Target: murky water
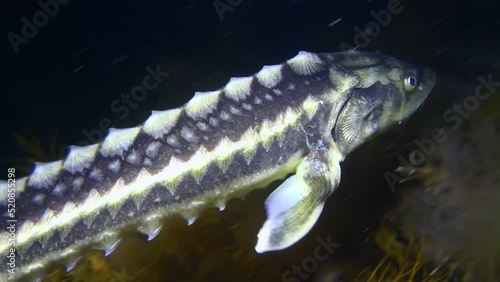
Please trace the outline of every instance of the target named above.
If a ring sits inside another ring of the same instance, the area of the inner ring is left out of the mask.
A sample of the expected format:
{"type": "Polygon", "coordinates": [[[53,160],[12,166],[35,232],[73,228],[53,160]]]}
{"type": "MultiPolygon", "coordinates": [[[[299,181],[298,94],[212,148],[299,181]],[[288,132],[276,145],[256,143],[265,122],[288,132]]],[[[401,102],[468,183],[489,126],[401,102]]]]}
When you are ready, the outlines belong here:
{"type": "Polygon", "coordinates": [[[320,1],[211,0],[207,1],[123,2],[90,3],[79,1],[25,1],[15,3],[5,18],[2,57],[2,117],[3,124],[1,169],[16,167],[20,173],[29,174],[34,161],[52,161],[63,156],[66,145],[95,143],[103,139],[109,127],[131,127],[143,122],[153,110],[163,110],[183,105],[197,91],[215,90],[231,78],[253,74],[263,66],[279,63],[292,57],[302,50],[313,52],[336,52],[351,49],[373,50],[433,68],[437,74],[437,85],[425,103],[412,118],[362,146],[342,162],[342,184],[329,199],[317,224],[305,238],[289,249],[260,255],[254,251],[258,231],[265,220],[264,200],[279,182],[251,193],[244,200],[232,199],[223,212],[208,208],[191,227],[180,217],[167,218],[159,235],[149,243],[145,237],[131,231],[110,256],[104,257],[102,252],[88,252],[69,274],[60,267],[42,266],[54,272],[44,281],[472,281],[500,281],[499,209],[497,203],[500,199],[498,176],[500,59],[500,7],[496,1],[418,1],[414,0],[320,1]],[[151,90],[138,94],[133,89],[142,83],[144,76],[159,65],[164,73],[151,90]]]}

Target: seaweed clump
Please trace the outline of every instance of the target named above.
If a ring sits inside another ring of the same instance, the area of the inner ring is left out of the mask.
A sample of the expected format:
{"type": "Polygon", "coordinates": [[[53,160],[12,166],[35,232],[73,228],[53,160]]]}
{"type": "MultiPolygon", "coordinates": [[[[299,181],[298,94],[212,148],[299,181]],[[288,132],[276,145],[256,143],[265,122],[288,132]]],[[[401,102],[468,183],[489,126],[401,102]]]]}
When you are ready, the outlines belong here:
{"type": "Polygon", "coordinates": [[[30,174],[33,168],[34,162],[48,162],[63,158],[66,151],[65,146],[59,144],[59,130],[50,136],[50,141],[45,140],[37,135],[32,133],[26,133],[24,134],[17,132],[12,133],[12,139],[22,153],[22,157],[6,159],[6,161],[11,167],[15,167],[17,171],[25,175],[30,174]]]}
{"type": "MultiPolygon", "coordinates": [[[[396,224],[404,237],[410,242],[418,242],[418,256],[411,258],[417,265],[421,258],[435,265],[434,270],[429,273],[427,277],[439,275],[447,277],[445,281],[460,281],[500,281],[500,208],[500,177],[499,173],[500,163],[500,116],[497,111],[500,101],[496,96],[488,104],[482,105],[482,111],[474,114],[458,129],[444,129],[448,139],[442,144],[436,144],[435,153],[427,157],[425,164],[415,170],[411,177],[415,180],[403,184],[401,188],[402,200],[396,209],[388,215],[396,224]]],[[[406,265],[399,260],[398,265],[406,265]]],[[[388,249],[386,253],[395,253],[388,249]]]]}
{"type": "Polygon", "coordinates": [[[375,243],[378,248],[377,257],[379,257],[376,265],[369,266],[356,276],[355,281],[362,282],[378,282],[382,281],[405,282],[419,281],[426,282],[437,282],[448,281],[453,274],[448,268],[443,269],[438,272],[434,270],[433,264],[423,256],[421,242],[416,238],[407,239],[402,237],[396,226],[388,219],[382,223],[372,236],[371,240],[375,243]]]}

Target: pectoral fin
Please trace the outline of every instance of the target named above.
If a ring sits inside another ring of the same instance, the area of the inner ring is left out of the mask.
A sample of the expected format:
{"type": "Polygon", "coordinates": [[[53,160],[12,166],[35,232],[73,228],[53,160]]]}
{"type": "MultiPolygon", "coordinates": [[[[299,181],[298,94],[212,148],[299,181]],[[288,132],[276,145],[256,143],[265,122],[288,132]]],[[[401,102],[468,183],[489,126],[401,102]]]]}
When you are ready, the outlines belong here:
{"type": "Polygon", "coordinates": [[[258,253],[283,249],[292,245],[306,235],[316,222],[320,215],[327,197],[332,193],[337,186],[340,180],[340,169],[339,162],[341,159],[341,154],[335,149],[328,149],[321,145],[314,149],[310,153],[300,164],[297,169],[297,173],[284,181],[266,200],[265,207],[266,207],[267,219],[260,231],[259,231],[257,244],[255,248],[258,253]]]}

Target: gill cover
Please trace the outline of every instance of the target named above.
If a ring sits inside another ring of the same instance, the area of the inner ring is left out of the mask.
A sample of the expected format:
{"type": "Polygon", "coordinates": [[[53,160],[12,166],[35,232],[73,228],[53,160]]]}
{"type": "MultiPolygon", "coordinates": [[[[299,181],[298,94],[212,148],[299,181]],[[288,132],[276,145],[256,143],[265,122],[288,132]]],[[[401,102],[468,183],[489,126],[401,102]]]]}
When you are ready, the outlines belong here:
{"type": "Polygon", "coordinates": [[[332,132],[333,138],[338,145],[341,151],[345,153],[349,152],[375,133],[381,128],[385,127],[388,119],[384,114],[384,108],[394,109],[401,107],[401,97],[398,96],[398,90],[391,84],[383,85],[379,82],[375,82],[372,86],[361,89],[354,89],[350,97],[341,110],[338,116],[337,121],[332,132]]]}

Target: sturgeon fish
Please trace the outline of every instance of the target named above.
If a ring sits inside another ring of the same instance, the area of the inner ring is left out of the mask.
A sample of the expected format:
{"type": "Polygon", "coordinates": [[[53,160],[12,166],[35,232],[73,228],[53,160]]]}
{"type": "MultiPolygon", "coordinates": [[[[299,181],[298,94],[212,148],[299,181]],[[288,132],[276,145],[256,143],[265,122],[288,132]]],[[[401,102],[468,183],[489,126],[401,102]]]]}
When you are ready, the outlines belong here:
{"type": "Polygon", "coordinates": [[[261,253],[285,249],[304,237],[316,222],[327,199],[339,184],[341,172],[339,164],[345,156],[373,135],[408,118],[422,103],[435,85],[435,73],[428,68],[415,66],[376,52],[349,51],[337,53],[316,53],[302,52],[282,64],[265,66],[257,73],[248,77],[233,78],[221,89],[209,92],[198,92],[181,108],[153,112],[144,123],[133,128],[111,129],[101,143],[82,147],[70,146],[66,159],[48,163],[37,163],[31,175],[18,179],[15,183],[4,181],[0,182],[0,205],[5,211],[14,188],[17,226],[15,242],[9,240],[10,233],[4,229],[0,233],[1,273],[2,282],[9,278],[6,254],[14,247],[17,255],[15,278],[28,277],[34,278],[43,277],[45,264],[54,263],[69,264],[82,255],[84,250],[100,249],[110,254],[120,241],[123,231],[133,228],[153,239],[162,228],[162,219],[173,214],[180,214],[191,224],[203,208],[224,207],[227,201],[290,175],[265,201],[267,218],[257,236],[255,251],[261,253]]]}

